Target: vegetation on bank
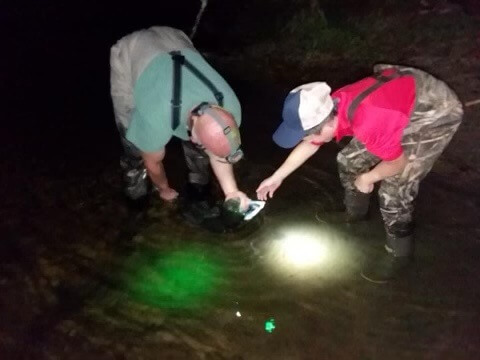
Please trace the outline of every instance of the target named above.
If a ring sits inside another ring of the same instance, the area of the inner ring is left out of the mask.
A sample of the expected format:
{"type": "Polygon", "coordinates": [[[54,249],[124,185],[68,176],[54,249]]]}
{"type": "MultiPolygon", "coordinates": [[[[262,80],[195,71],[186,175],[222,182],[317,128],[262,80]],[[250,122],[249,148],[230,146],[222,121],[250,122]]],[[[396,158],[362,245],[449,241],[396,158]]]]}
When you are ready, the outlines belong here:
{"type": "Polygon", "coordinates": [[[231,22],[219,37],[225,39],[222,43],[222,50],[236,52],[260,65],[274,58],[286,63],[317,64],[345,61],[360,65],[367,64],[384,59],[400,61],[414,53],[421,53],[422,49],[436,44],[448,56],[448,44],[454,39],[467,36],[466,42],[475,43],[480,28],[477,19],[467,14],[459,4],[449,4],[445,9],[422,9],[418,0],[393,1],[368,0],[361,2],[349,0],[293,0],[289,2],[278,0],[266,0],[261,2],[246,1],[233,12],[225,15],[231,22]]]}

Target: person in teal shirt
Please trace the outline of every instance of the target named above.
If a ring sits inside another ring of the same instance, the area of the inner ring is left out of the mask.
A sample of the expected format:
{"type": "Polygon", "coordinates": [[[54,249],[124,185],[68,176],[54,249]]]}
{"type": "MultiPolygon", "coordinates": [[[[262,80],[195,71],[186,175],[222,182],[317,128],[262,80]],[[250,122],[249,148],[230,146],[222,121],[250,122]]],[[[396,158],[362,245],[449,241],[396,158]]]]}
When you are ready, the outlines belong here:
{"type": "Polygon", "coordinates": [[[211,168],[220,185],[226,200],[238,198],[242,209],[246,209],[250,200],[237,186],[232,165],[242,157],[239,127],[241,120],[241,107],[238,99],[229,85],[205,60],[182,31],[168,27],[154,27],[129,34],[118,41],[111,49],[111,93],[116,123],[120,133],[125,152],[120,161],[126,183],[125,192],[130,199],[135,200],[147,196],[147,175],[158,191],[160,198],[166,201],[174,201],[179,193],[170,186],[163,164],[167,144],[173,136],[181,139],[189,172],[188,183],[200,196],[209,184],[211,168]]]}

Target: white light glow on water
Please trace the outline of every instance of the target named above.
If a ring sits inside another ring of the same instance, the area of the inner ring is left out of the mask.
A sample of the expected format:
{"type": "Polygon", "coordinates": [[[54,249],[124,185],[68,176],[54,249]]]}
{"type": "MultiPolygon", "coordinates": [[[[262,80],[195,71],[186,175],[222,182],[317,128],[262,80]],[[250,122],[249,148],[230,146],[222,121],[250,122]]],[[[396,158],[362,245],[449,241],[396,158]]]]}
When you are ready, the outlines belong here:
{"type": "MultiPolygon", "coordinates": [[[[270,232],[261,244],[264,252],[263,256],[270,268],[287,279],[308,278],[317,279],[337,279],[351,273],[351,268],[355,261],[352,256],[355,247],[350,237],[347,241],[345,235],[333,228],[298,223],[289,225],[284,224],[276,231],[270,232]]],[[[261,248],[256,251],[262,253],[261,248]]]]}
{"type": "Polygon", "coordinates": [[[322,243],[321,239],[315,238],[314,236],[300,233],[300,234],[291,233],[286,235],[285,238],[280,240],[278,244],[285,260],[292,265],[299,267],[311,267],[319,264],[324,260],[327,255],[327,249],[325,243],[322,243]]]}

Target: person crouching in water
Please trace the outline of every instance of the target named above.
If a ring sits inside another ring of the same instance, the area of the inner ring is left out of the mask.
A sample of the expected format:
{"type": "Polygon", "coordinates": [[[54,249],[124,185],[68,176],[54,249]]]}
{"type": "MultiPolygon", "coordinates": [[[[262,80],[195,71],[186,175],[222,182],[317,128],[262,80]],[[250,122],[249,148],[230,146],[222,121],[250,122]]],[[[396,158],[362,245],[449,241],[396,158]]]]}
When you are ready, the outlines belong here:
{"type": "Polygon", "coordinates": [[[213,216],[208,201],[212,169],[226,200],[237,199],[242,210],[247,208],[250,199],[238,188],[232,165],[241,159],[243,155],[240,136],[241,108],[238,98],[230,86],[215,69],[211,67],[196,49],[190,39],[180,30],[168,27],[155,26],[150,28],[137,31],[123,37],[111,48],[111,93],[116,123],[124,150],[120,163],[124,177],[124,193],[131,203],[143,204],[149,195],[149,183],[153,185],[161,199],[168,202],[175,200],[179,194],[170,186],[163,162],[166,154],[166,146],[173,137],[181,139],[188,171],[188,176],[185,194],[186,202],[182,214],[187,221],[196,225],[213,216]]]}
{"type": "Polygon", "coordinates": [[[340,179],[345,191],[344,203],[346,210],[340,214],[318,214],[328,222],[353,222],[366,219],[370,196],[376,182],[381,184],[378,193],[381,213],[386,231],[386,252],[382,258],[368,266],[362,272],[362,277],[372,282],[383,283],[395,278],[410,262],[414,255],[413,218],[414,201],[418,193],[420,181],[428,174],[435,162],[451,140],[462,120],[463,108],[456,94],[444,82],[421,70],[410,67],[383,64],[374,66],[374,75],[338,89],[330,95],[330,88],[325,82],[316,82],[302,85],[291,91],[284,102],[282,123],[273,135],[274,142],[285,149],[295,147],[283,164],[268,178],[261,183],[257,190],[257,197],[262,200],[272,197],[285,178],[300,166],[318,150],[321,145],[334,139],[338,141],[347,136],[353,136],[352,140],[337,156],[340,179]]]}

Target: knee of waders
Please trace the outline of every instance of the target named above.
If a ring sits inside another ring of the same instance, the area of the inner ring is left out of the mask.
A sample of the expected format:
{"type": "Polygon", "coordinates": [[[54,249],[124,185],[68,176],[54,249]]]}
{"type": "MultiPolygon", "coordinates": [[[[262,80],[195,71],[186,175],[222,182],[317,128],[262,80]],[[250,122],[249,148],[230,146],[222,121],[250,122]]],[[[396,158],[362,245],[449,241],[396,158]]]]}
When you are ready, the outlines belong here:
{"type": "Polygon", "coordinates": [[[131,169],[125,172],[123,176],[124,192],[128,199],[134,200],[138,200],[147,196],[149,191],[149,183],[147,177],[147,172],[145,168],[141,169],[131,169]]]}

